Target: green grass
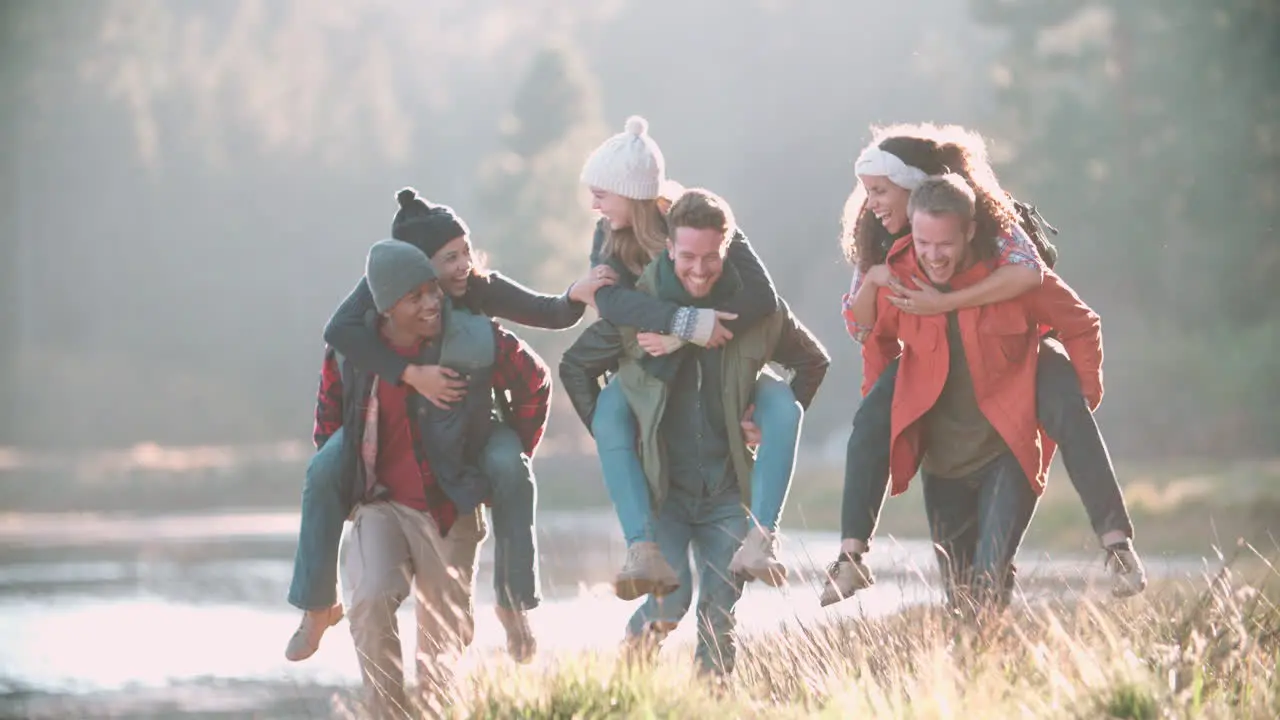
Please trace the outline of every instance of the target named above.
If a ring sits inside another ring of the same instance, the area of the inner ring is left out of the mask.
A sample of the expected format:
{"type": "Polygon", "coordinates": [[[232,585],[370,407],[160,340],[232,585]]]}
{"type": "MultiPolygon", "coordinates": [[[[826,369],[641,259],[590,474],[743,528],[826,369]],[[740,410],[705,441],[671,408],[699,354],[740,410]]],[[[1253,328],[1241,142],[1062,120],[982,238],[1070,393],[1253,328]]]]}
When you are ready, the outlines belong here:
{"type": "Polygon", "coordinates": [[[523,669],[497,659],[461,679],[447,716],[462,718],[896,718],[917,720],[945,718],[1275,718],[1280,713],[1280,579],[1273,568],[1262,574],[1225,571],[1215,578],[1160,586],[1137,598],[1117,603],[1056,603],[1021,609],[977,627],[964,625],[934,609],[918,608],[884,620],[825,622],[748,639],[740,653],[737,671],[722,683],[694,678],[686,647],[666,648],[656,664],[628,664],[611,655],[597,654],[547,659],[523,669]]]}

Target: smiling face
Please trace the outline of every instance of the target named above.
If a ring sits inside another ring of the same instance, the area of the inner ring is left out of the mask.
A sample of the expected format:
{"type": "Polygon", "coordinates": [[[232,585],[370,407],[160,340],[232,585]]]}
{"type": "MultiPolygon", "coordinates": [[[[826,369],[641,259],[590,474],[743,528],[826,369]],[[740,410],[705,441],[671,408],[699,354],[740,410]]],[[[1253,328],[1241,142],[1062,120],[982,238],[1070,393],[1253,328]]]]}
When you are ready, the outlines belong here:
{"type": "Polygon", "coordinates": [[[863,184],[866,194],[866,204],[884,228],[892,234],[896,235],[906,229],[908,225],[907,207],[910,191],[895,184],[886,176],[876,175],[859,175],[859,179],[863,184]]]}
{"type": "Polygon", "coordinates": [[[936,285],[948,284],[956,274],[967,267],[970,246],[974,235],[974,223],[953,213],[937,214],[918,211],[911,217],[912,239],[919,266],[930,282],[936,285]]]}
{"type": "Polygon", "coordinates": [[[444,292],[455,298],[463,296],[466,292],[468,279],[475,267],[471,244],[467,236],[461,236],[450,241],[440,248],[431,258],[431,262],[444,292]]]}
{"type": "Polygon", "coordinates": [[[676,275],[687,292],[694,298],[706,297],[710,292],[722,275],[726,251],[724,233],[713,229],[698,229],[687,227],[678,227],[675,232],[673,240],[669,242],[669,253],[673,261],[676,275]]]}
{"type": "Polygon", "coordinates": [[[592,200],[592,209],[597,212],[607,220],[611,229],[618,230],[632,226],[633,220],[632,202],[626,197],[593,186],[591,190],[592,200]]]}
{"type": "Polygon", "coordinates": [[[402,297],[385,314],[397,341],[403,341],[407,344],[418,343],[436,338],[440,333],[442,326],[443,292],[438,281],[432,280],[422,284],[402,297]]]}

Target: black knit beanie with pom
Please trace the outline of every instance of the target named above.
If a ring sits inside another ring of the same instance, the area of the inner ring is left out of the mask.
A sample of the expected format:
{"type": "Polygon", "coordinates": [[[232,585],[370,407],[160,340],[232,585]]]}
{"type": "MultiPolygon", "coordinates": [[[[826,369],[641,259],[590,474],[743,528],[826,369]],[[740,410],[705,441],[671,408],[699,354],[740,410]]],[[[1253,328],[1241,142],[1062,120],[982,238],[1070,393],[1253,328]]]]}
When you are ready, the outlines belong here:
{"type": "Polygon", "coordinates": [[[396,196],[399,208],[393,219],[391,234],[393,238],[413,245],[423,251],[429,258],[433,257],[444,245],[458,237],[469,234],[468,226],[449,206],[432,203],[421,197],[414,188],[406,187],[398,192],[396,196]]]}

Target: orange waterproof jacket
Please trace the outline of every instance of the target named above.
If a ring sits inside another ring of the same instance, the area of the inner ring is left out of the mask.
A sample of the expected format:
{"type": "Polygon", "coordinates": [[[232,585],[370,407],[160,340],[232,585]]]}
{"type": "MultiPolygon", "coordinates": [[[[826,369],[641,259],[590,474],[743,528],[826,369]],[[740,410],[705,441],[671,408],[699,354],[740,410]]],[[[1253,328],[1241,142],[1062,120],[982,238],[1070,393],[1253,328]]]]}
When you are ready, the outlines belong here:
{"type": "MultiPolygon", "coordinates": [[[[1042,493],[1055,446],[1039,425],[1036,410],[1036,377],[1041,325],[1056,330],[1078,375],[1083,393],[1091,409],[1096,409],[1103,395],[1102,366],[1103,355],[1100,319],[1055,273],[1046,270],[1042,286],[1010,300],[958,311],[958,321],[978,405],[1017,458],[1037,494],[1042,493]]],[[[950,367],[946,315],[922,316],[903,312],[887,300],[892,291],[882,286],[878,291],[876,324],[863,345],[864,370],[863,395],[868,392],[890,361],[901,356],[891,414],[890,465],[893,495],[903,493],[920,467],[923,454],[920,421],[939,399],[950,367]]],[[[916,286],[915,278],[923,276],[909,235],[896,241],[887,258],[891,271],[908,286],[916,286]]],[[[975,284],[993,271],[987,263],[978,263],[953,278],[952,289],[960,289],[975,284]]]]}

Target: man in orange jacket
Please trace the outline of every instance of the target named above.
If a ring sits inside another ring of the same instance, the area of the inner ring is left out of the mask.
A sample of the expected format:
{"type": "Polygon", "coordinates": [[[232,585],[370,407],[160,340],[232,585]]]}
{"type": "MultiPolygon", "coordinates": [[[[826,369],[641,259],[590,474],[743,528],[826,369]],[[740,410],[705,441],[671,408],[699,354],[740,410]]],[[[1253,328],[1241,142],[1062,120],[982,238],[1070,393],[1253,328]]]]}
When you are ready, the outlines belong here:
{"type": "MultiPolygon", "coordinates": [[[[1056,275],[1047,271],[1042,287],[1007,301],[930,316],[903,313],[889,301],[890,288],[879,289],[877,322],[863,349],[865,363],[864,394],[891,360],[901,356],[891,418],[890,464],[893,495],[904,491],[917,470],[922,470],[926,508],[949,601],[961,610],[1006,604],[1013,581],[1013,560],[1043,490],[1054,447],[1037,418],[1035,382],[1041,327],[1055,329],[1075,368],[1088,408],[1080,408],[1083,420],[1102,400],[1102,343],[1099,317],[1056,275]]],[[[994,238],[975,237],[975,195],[960,175],[950,174],[929,178],[912,192],[908,208],[913,233],[897,241],[886,261],[896,278],[945,292],[970,286],[990,274],[997,251],[994,238]]]]}

